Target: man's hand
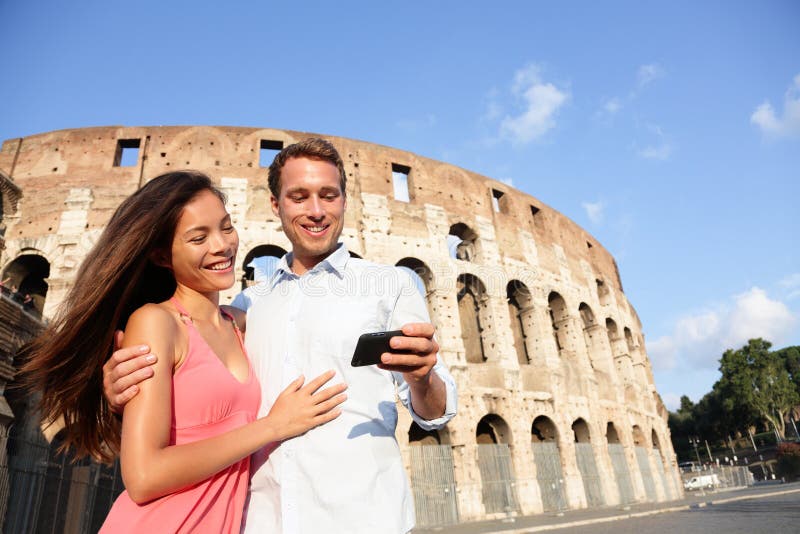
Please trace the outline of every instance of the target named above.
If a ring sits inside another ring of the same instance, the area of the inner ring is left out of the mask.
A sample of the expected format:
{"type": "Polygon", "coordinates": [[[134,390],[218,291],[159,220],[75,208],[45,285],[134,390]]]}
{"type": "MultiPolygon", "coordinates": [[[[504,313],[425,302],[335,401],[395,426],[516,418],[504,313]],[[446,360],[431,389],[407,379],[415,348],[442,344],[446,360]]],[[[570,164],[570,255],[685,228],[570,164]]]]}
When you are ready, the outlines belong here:
{"type": "Polygon", "coordinates": [[[390,339],[390,346],[395,352],[382,354],[381,363],[378,367],[385,370],[402,373],[411,393],[411,402],[415,412],[421,417],[427,420],[436,419],[444,414],[446,402],[446,392],[444,383],[439,376],[431,372],[437,361],[438,344],[433,338],[435,330],[432,324],[426,323],[411,323],[402,326],[403,336],[396,336],[390,339]]]}
{"type": "Polygon", "coordinates": [[[406,382],[410,384],[421,381],[426,380],[437,360],[438,344],[433,338],[435,330],[432,324],[426,323],[412,323],[402,326],[403,336],[395,336],[390,339],[390,345],[396,352],[382,354],[381,359],[382,363],[377,366],[382,369],[402,373],[406,382]]]}
{"type": "Polygon", "coordinates": [[[151,353],[148,345],[142,345],[120,349],[123,341],[123,331],[115,331],[115,351],[103,367],[103,393],[115,413],[121,414],[125,404],[133,398],[139,391],[138,384],[154,375],[151,365],[157,361],[157,357],[151,353]]]}

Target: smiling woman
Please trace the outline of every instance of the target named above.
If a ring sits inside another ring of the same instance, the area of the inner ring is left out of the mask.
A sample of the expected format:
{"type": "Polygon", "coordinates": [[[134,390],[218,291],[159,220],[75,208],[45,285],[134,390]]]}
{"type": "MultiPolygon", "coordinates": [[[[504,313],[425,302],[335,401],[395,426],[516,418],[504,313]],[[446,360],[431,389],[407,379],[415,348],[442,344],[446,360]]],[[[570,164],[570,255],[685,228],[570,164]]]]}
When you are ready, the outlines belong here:
{"type": "Polygon", "coordinates": [[[72,448],[78,456],[91,455],[109,460],[119,451],[126,490],[116,501],[101,532],[188,531],[239,532],[249,478],[250,454],[266,445],[297,435],[337,417],[344,384],[318,391],[334,374],[324,373],[304,387],[302,376],[282,392],[266,417],[255,419],[260,403],[260,387],[243,347],[241,334],[231,315],[218,307],[219,293],[235,284],[234,267],[239,238],[224,204],[225,197],[205,174],[183,170],[156,177],[122,203],[82,265],[72,289],[48,331],[33,343],[29,359],[23,368],[24,382],[32,390],[41,393],[41,411],[47,424],[63,421],[64,448],[72,448]],[[152,379],[141,385],[139,394],[127,404],[121,427],[102,397],[101,370],[113,346],[114,330],[125,327],[124,347],[147,344],[158,356],[152,379]]]}

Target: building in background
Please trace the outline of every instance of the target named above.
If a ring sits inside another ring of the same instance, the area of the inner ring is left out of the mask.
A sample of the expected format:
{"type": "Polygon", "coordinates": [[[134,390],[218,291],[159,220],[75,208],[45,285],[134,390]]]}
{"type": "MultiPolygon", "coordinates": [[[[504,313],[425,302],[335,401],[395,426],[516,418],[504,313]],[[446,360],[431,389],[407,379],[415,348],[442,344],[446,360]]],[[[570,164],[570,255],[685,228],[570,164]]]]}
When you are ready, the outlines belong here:
{"type": "MultiPolygon", "coordinates": [[[[667,411],[656,391],[639,318],[624,294],[615,259],[586,231],[539,200],[498,181],[408,152],[340,137],[326,136],[341,152],[347,174],[347,208],[342,239],[354,255],[377,262],[411,269],[426,299],[444,359],[459,385],[459,414],[443,431],[427,432],[414,425],[406,411],[400,410],[397,434],[414,492],[420,527],[481,519],[680,498],[683,492],[667,425],[667,411]]],[[[30,296],[28,313],[50,318],[63,299],[81,261],[94,244],[118,204],[149,179],[171,170],[194,169],[209,173],[228,195],[228,207],[240,236],[238,271],[243,284],[222,295],[225,303],[271,268],[290,245],[268,203],[267,168],[278,150],[311,134],[284,130],[229,127],[101,127],[58,131],[5,141],[0,152],[5,249],[0,252],[0,273],[30,296]]],[[[116,475],[88,465],[83,477],[97,481],[82,485],[83,496],[64,490],[69,499],[103,501],[96,491],[117,492],[116,475]]],[[[22,429],[32,413],[9,414],[22,429]]],[[[42,506],[45,492],[29,497],[42,506]]]]}

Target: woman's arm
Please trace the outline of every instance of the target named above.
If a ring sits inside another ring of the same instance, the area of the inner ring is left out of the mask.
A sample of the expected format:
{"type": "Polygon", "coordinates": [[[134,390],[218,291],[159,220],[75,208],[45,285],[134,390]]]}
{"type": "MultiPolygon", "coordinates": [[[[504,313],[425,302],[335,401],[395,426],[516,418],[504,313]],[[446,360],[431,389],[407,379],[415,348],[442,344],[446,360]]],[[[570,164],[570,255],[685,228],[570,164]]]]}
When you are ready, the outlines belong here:
{"type": "Polygon", "coordinates": [[[147,305],[134,312],[129,321],[124,340],[125,347],[147,343],[160,358],[154,365],[154,376],[140,384],[140,392],[126,405],[123,418],[121,457],[123,480],[131,499],[138,503],[143,503],[204,480],[271,442],[287,439],[333,419],[341,412],[336,406],[345,400],[343,383],[320,391],[321,386],[335,375],[330,371],[303,385],[303,377],[298,378],[279,396],[268,415],[244,426],[214,437],[183,445],[169,445],[171,426],[171,402],[173,367],[177,353],[175,345],[180,333],[180,326],[168,311],[156,305],[147,305]]]}

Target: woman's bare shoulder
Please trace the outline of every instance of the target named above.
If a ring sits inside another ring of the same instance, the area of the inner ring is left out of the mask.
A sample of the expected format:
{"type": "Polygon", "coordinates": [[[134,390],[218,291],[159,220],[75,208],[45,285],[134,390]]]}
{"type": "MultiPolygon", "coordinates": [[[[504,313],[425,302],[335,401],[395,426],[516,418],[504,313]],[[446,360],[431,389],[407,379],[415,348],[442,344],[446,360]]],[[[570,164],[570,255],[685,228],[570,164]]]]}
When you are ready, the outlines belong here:
{"type": "Polygon", "coordinates": [[[132,333],[140,333],[152,335],[175,334],[178,330],[178,316],[173,308],[166,303],[148,303],[137,309],[129,318],[125,331],[126,338],[132,333]]]}

